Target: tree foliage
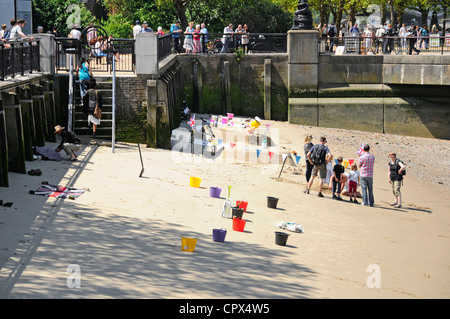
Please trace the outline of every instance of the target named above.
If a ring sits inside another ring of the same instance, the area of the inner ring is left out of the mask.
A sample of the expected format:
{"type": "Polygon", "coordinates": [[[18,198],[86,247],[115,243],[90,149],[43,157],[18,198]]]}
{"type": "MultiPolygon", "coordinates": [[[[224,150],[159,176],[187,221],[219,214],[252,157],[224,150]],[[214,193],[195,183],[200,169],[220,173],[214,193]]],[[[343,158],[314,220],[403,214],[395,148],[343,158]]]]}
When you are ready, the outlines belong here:
{"type": "Polygon", "coordinates": [[[84,5],[80,4],[80,0],[32,0],[33,14],[33,26],[43,26],[45,31],[49,30],[55,25],[62,36],[66,36],[70,31],[70,23],[75,22],[81,26],[85,26],[94,21],[94,18],[84,5]]]}

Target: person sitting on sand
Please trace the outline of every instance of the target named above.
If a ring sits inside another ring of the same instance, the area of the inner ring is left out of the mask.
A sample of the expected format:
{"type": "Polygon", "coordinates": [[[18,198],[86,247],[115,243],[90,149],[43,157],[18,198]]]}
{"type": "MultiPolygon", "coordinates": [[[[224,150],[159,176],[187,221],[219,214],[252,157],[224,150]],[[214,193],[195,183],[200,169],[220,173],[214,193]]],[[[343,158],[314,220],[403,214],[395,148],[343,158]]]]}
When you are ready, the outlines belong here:
{"type": "Polygon", "coordinates": [[[76,135],[76,134],[59,125],[55,126],[55,134],[59,135],[63,138],[60,144],[55,150],[56,152],[60,152],[63,148],[66,153],[66,155],[70,156],[70,160],[74,161],[77,159],[77,155],[74,153],[81,150],[81,142],[76,135]]]}
{"type": "MultiPolygon", "coordinates": [[[[348,173],[343,173],[342,176],[342,190],[341,195],[349,196],[349,187],[348,183],[349,181],[348,177],[348,173]]],[[[361,198],[362,196],[360,192],[358,191],[357,190],[356,195],[357,198],[361,198]]]]}

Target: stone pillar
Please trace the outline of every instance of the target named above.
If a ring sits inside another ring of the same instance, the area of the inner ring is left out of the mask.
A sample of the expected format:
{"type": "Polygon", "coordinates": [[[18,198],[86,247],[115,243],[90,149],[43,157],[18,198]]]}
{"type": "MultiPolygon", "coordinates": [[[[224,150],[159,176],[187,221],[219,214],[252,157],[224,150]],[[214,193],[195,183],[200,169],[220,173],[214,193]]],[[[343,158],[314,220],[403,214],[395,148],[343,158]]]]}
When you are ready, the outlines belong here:
{"type": "Polygon", "coordinates": [[[158,39],[157,34],[153,33],[139,33],[136,38],[135,44],[136,66],[136,74],[141,75],[154,75],[158,74],[158,39]]]}
{"type": "Polygon", "coordinates": [[[49,34],[45,34],[39,33],[41,34],[35,34],[29,35],[40,39],[39,50],[40,48],[40,71],[47,74],[54,75],[55,71],[55,67],[56,55],[55,57],[56,49],[56,45],[54,39],[54,35],[49,34]]]}
{"type": "MultiPolygon", "coordinates": [[[[302,116],[297,116],[297,111],[302,109],[302,103],[301,99],[308,99],[308,105],[311,99],[317,99],[318,85],[318,48],[319,34],[317,30],[290,30],[288,33],[288,94],[289,98],[288,121],[291,123],[304,123],[302,116]]],[[[317,123],[310,123],[310,125],[317,125],[317,123]]]]}
{"type": "Polygon", "coordinates": [[[264,64],[264,118],[267,120],[271,120],[271,68],[272,64],[271,63],[271,59],[265,59],[264,64]]]}
{"type": "Polygon", "coordinates": [[[8,170],[8,151],[7,140],[6,123],[5,114],[3,106],[3,102],[4,101],[0,100],[0,187],[9,187],[8,170]]]}

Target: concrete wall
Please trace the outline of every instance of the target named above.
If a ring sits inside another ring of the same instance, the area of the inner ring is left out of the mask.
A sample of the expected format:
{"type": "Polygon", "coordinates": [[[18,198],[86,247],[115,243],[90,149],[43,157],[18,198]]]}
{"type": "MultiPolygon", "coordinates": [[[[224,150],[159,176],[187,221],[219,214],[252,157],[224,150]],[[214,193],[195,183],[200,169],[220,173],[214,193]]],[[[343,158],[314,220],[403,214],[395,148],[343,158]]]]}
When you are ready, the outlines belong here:
{"type": "MultiPolygon", "coordinates": [[[[327,127],[342,128],[383,133],[450,139],[450,56],[441,55],[401,56],[392,55],[386,56],[343,56],[321,55],[318,60],[318,83],[315,95],[311,94],[295,96],[289,99],[289,122],[294,123],[327,127]]],[[[309,73],[310,69],[306,68],[297,72],[309,73]]],[[[314,59],[310,65],[315,64],[314,59]]],[[[295,89],[301,91],[301,87],[295,89]]]]}
{"type": "Polygon", "coordinates": [[[237,115],[253,117],[258,116],[262,118],[269,117],[265,113],[265,102],[269,97],[265,93],[270,85],[270,104],[270,117],[274,120],[287,120],[287,104],[288,100],[287,91],[287,54],[273,54],[269,55],[259,54],[248,54],[239,64],[234,54],[217,54],[215,55],[180,55],[176,57],[182,64],[185,96],[189,105],[194,111],[203,113],[221,114],[225,115],[228,111],[237,115]],[[267,67],[270,67],[270,80],[265,79],[267,67]]]}

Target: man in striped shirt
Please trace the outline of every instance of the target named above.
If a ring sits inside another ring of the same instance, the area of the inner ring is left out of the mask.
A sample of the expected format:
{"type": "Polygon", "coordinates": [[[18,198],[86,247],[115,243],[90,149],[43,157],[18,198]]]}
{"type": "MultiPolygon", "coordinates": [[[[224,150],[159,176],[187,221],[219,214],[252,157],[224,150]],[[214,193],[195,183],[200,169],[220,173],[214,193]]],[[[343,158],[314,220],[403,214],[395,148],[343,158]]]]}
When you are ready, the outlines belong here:
{"type": "Polygon", "coordinates": [[[375,157],[369,152],[370,146],[366,144],[364,146],[364,154],[360,157],[358,165],[361,169],[360,174],[361,184],[361,188],[363,201],[361,204],[365,206],[369,206],[374,207],[373,186],[373,177],[375,157]]]}

